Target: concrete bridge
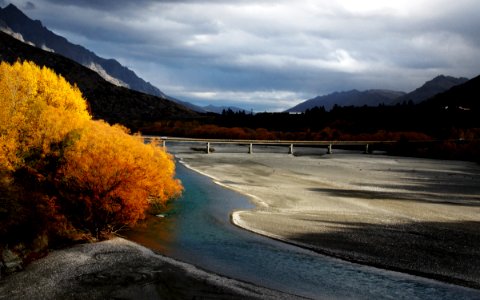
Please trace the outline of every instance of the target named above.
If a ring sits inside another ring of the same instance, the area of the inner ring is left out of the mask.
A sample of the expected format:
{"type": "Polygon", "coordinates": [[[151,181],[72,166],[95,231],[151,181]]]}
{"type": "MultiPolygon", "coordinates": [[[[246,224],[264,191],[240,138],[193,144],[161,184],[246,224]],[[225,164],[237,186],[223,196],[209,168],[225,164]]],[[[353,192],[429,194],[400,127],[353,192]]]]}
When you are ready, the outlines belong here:
{"type": "Polygon", "coordinates": [[[294,154],[295,147],[322,147],[326,148],[326,154],[332,154],[334,150],[334,147],[361,147],[364,149],[363,153],[371,153],[373,147],[380,145],[383,145],[396,143],[399,141],[316,141],[270,140],[249,140],[227,139],[207,139],[187,138],[171,137],[149,136],[142,136],[145,142],[150,142],[156,140],[161,146],[166,147],[166,144],[170,142],[181,143],[192,143],[204,145],[206,154],[212,153],[213,145],[218,144],[226,144],[245,145],[247,149],[246,152],[250,154],[254,153],[254,146],[283,146],[288,147],[288,154],[294,154]]]}

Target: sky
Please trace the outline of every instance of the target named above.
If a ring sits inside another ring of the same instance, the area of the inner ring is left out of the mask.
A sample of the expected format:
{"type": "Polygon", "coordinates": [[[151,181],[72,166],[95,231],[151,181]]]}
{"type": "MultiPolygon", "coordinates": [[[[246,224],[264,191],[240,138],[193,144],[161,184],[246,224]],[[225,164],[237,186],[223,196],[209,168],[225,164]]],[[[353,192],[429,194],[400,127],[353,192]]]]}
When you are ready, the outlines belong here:
{"type": "Polygon", "coordinates": [[[409,92],[440,74],[471,78],[480,74],[480,6],[477,0],[361,0],[239,0],[235,1],[217,0],[16,0],[9,1],[0,0],[2,7],[10,1],[21,9],[31,18],[41,20],[46,27],[74,43],[82,45],[103,57],[116,59],[170,96],[199,105],[232,105],[255,111],[283,111],[307,99],[337,91],[377,89],[388,89],[409,92]]]}

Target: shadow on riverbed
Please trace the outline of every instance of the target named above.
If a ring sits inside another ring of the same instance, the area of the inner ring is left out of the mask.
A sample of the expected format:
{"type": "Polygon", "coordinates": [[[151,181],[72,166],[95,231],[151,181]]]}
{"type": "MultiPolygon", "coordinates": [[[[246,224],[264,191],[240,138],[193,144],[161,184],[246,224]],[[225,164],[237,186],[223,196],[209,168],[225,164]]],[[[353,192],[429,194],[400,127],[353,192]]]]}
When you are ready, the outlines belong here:
{"type": "Polygon", "coordinates": [[[315,233],[292,236],[288,238],[294,241],[312,245],[320,252],[339,257],[348,260],[424,276],[471,287],[480,288],[480,221],[458,222],[420,222],[400,224],[377,224],[357,222],[342,222],[317,220],[319,226],[329,227],[330,232],[324,233],[315,233]]]}
{"type": "MultiPolygon", "coordinates": [[[[391,185],[392,188],[403,188],[409,191],[421,191],[442,193],[446,193],[454,195],[459,193],[466,194],[470,194],[473,196],[478,196],[480,181],[480,169],[476,166],[473,168],[465,165],[459,166],[448,165],[448,172],[441,169],[407,169],[403,168],[397,169],[388,169],[388,173],[396,173],[401,176],[399,180],[405,183],[403,186],[391,185]]],[[[374,170],[382,172],[386,170],[374,170]]]]}
{"type": "MultiPolygon", "coordinates": [[[[359,199],[380,200],[402,200],[415,202],[454,205],[477,207],[480,207],[480,196],[464,195],[453,194],[449,197],[444,194],[438,194],[427,192],[414,191],[414,192],[396,192],[369,190],[349,189],[314,188],[308,190],[326,194],[333,197],[342,197],[359,199]]],[[[394,189],[401,189],[403,190],[408,188],[407,186],[387,185],[389,186],[376,185],[371,188],[394,189]]]]}
{"type": "MultiPolygon", "coordinates": [[[[480,197],[479,193],[480,179],[480,174],[477,168],[472,169],[465,166],[455,168],[449,167],[448,172],[441,169],[426,169],[426,165],[416,169],[388,169],[388,173],[395,173],[399,176],[398,183],[384,183],[380,182],[368,184],[364,181],[354,182],[352,183],[360,188],[350,189],[312,188],[308,190],[326,194],[335,197],[355,198],[377,200],[406,200],[421,203],[432,203],[476,207],[480,207],[480,197]]],[[[376,172],[385,172],[385,170],[372,170],[376,172]]]]}

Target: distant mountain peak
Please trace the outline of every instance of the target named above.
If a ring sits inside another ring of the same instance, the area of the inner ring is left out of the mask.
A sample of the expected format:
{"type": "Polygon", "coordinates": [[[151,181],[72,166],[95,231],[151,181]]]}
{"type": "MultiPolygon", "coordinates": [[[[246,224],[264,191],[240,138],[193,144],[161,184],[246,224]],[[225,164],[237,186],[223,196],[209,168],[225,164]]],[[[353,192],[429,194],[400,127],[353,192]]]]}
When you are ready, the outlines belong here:
{"type": "Polygon", "coordinates": [[[462,77],[457,78],[457,77],[442,75],[444,74],[440,74],[432,79],[432,80],[427,81],[425,84],[442,82],[446,81],[451,82],[455,82],[453,83],[464,81],[464,82],[468,81],[468,78],[462,77]]]}
{"type": "Polygon", "coordinates": [[[19,13],[23,15],[25,14],[18,8],[18,7],[11,3],[9,4],[4,8],[2,9],[9,12],[14,12],[19,13]]]}
{"type": "Polygon", "coordinates": [[[10,19],[15,18],[17,22],[27,22],[28,25],[31,25],[38,26],[46,30],[48,30],[42,23],[40,20],[33,20],[30,18],[21,10],[16,6],[15,5],[10,3],[4,8],[3,9],[4,15],[9,17],[10,19]]]}
{"type": "MultiPolygon", "coordinates": [[[[443,74],[439,74],[441,75],[438,75],[431,80],[430,81],[440,80],[445,79],[451,79],[456,77],[448,76],[443,74]]],[[[428,80],[427,82],[429,82],[428,80]]]]}
{"type": "Polygon", "coordinates": [[[37,20],[36,21],[32,20],[26,15],[16,6],[15,5],[10,3],[6,7],[2,9],[3,13],[5,16],[9,16],[10,18],[14,18],[18,20],[19,21],[24,21],[28,19],[31,22],[33,22],[41,24],[41,22],[37,20]]]}

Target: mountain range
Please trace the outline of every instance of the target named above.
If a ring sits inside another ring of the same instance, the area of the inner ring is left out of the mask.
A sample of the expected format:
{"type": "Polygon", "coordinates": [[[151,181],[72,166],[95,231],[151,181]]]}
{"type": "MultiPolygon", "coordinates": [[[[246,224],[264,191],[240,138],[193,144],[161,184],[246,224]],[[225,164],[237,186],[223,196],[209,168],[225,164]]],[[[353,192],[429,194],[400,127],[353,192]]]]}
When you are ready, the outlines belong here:
{"type": "MultiPolygon", "coordinates": [[[[123,66],[117,60],[101,58],[91,51],[79,45],[72,44],[66,39],[54,33],[42,25],[40,21],[33,21],[14,5],[10,4],[4,8],[0,8],[0,30],[9,34],[22,44],[16,43],[3,34],[1,36],[0,59],[12,62],[18,59],[29,59],[41,65],[46,65],[63,75],[70,81],[77,84],[90,102],[93,114],[112,122],[121,122],[129,124],[138,123],[144,117],[149,121],[162,114],[159,114],[171,100],[179,105],[168,108],[169,112],[178,111],[180,117],[192,115],[192,111],[204,113],[209,112],[220,113],[224,110],[243,111],[241,108],[228,106],[215,106],[211,105],[202,107],[167,96],[156,87],[137,76],[134,72],[123,66]],[[89,73],[78,66],[64,60],[68,58],[91,70],[89,73]],[[118,98],[108,95],[107,91],[113,92],[118,98]],[[35,46],[41,52],[25,46],[35,46]],[[72,69],[68,69],[66,65],[72,65],[72,69]],[[127,103],[135,106],[130,108],[127,103]],[[107,89],[101,91],[100,87],[107,89]],[[107,87],[106,82],[111,83],[107,87]]],[[[330,111],[335,105],[344,106],[376,106],[380,104],[393,105],[399,103],[411,101],[415,103],[419,103],[467,82],[468,78],[457,78],[449,76],[440,75],[427,82],[420,87],[409,93],[397,91],[373,89],[364,91],[353,90],[334,93],[309,99],[287,110],[287,112],[302,112],[317,106],[321,106],[330,111]]],[[[165,117],[173,117],[168,112],[165,117]]]]}
{"type": "Polygon", "coordinates": [[[27,16],[12,3],[0,10],[0,18],[3,22],[3,26],[22,36],[23,40],[45,50],[55,52],[73,60],[95,71],[99,74],[106,80],[116,85],[127,87],[134,90],[160,97],[166,98],[165,94],[151,84],[138,77],[134,72],[123,66],[117,61],[113,59],[107,59],[99,57],[93,52],[87,49],[82,46],[73,44],[63,37],[57,35],[48,29],[38,20],[34,21],[27,16]]]}
{"type": "Polygon", "coordinates": [[[468,81],[468,79],[463,77],[457,78],[449,76],[440,75],[426,82],[420,87],[408,93],[398,91],[384,90],[370,90],[362,91],[354,90],[343,92],[335,92],[331,94],[316,97],[305,101],[287,110],[287,112],[302,112],[315,107],[323,107],[327,110],[332,109],[334,105],[345,106],[376,106],[380,104],[391,105],[411,101],[415,104],[420,103],[436,95],[468,81]]]}
{"type": "MultiPolygon", "coordinates": [[[[55,52],[73,60],[96,72],[107,81],[118,86],[122,86],[151,95],[167,99],[180,104],[194,111],[203,113],[210,112],[220,113],[224,107],[215,107],[211,105],[203,107],[171,97],[165,94],[159,89],[136,75],[133,71],[122,65],[114,59],[107,59],[100,57],[93,52],[87,49],[82,46],[73,44],[63,37],[54,33],[44,26],[40,21],[31,19],[13,4],[10,4],[4,8],[0,8],[0,30],[5,32],[24,42],[50,52],[55,52]]],[[[239,109],[235,107],[225,107],[235,111],[239,109]]]]}
{"type": "Polygon", "coordinates": [[[305,101],[287,110],[287,112],[303,112],[308,109],[322,106],[327,110],[333,109],[334,105],[349,106],[361,106],[365,105],[372,106],[376,106],[382,103],[389,103],[401,96],[406,95],[403,92],[386,90],[369,90],[365,91],[351,90],[352,91],[339,92],[335,92],[331,94],[316,97],[305,101]]]}

